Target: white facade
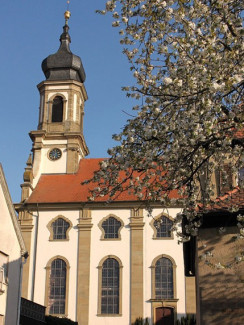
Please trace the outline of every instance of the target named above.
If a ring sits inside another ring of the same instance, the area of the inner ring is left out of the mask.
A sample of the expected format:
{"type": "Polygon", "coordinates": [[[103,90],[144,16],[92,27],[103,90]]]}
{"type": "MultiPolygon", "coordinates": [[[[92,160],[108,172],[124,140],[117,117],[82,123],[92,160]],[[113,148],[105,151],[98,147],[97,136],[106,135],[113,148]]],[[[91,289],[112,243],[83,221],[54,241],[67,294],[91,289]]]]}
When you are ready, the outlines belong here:
{"type": "Polygon", "coordinates": [[[0,239],[0,324],[9,325],[17,325],[21,292],[21,281],[22,257],[25,252],[25,248],[24,244],[15,213],[6,183],[1,165],[0,166],[0,239]]]}
{"type": "MultiPolygon", "coordinates": [[[[130,324],[130,298],[131,286],[130,282],[131,272],[131,231],[130,227],[131,209],[127,208],[123,209],[122,208],[114,209],[104,208],[91,210],[92,227],[91,232],[90,260],[86,262],[90,264],[89,303],[89,324],[96,325],[102,324],[111,325],[115,323],[123,325],[130,324]],[[103,316],[98,314],[98,297],[100,293],[99,288],[99,272],[98,268],[100,261],[108,256],[115,256],[122,262],[122,292],[121,296],[122,304],[122,312],[120,316],[115,315],[103,316]],[[116,240],[111,240],[101,239],[102,232],[99,224],[102,219],[112,215],[123,221],[123,226],[120,233],[122,239],[116,240]]],[[[79,217],[79,210],[65,210],[36,211],[32,213],[34,224],[30,259],[29,296],[28,298],[41,305],[45,305],[45,295],[48,295],[47,278],[47,266],[50,260],[56,257],[64,258],[68,262],[69,268],[69,279],[67,291],[67,296],[68,312],[67,317],[73,320],[77,320],[78,256],[78,232],[77,225],[79,217]],[[67,218],[72,226],[69,232],[69,240],[50,240],[50,231],[47,225],[58,216],[67,218]]],[[[184,272],[183,249],[182,244],[178,244],[178,239],[174,234],[173,238],[153,238],[152,217],[147,217],[147,211],[144,210],[143,251],[143,269],[144,313],[141,317],[150,319],[150,324],[153,324],[153,313],[151,300],[152,296],[152,263],[154,259],[162,255],[169,256],[175,261],[176,267],[176,280],[174,284],[176,286],[177,312],[180,316],[186,314],[185,301],[185,281],[184,272]]],[[[167,210],[170,217],[174,218],[180,209],[170,208],[167,210]]],[[[162,214],[163,210],[159,208],[153,209],[153,217],[156,218],[162,214]]]]}

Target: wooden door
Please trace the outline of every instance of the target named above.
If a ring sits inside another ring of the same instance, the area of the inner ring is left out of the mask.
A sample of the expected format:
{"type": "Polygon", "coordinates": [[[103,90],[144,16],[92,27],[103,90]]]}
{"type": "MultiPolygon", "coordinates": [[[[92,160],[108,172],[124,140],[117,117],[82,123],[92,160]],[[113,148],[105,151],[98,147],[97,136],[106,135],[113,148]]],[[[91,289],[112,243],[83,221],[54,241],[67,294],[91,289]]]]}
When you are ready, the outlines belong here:
{"type": "Polygon", "coordinates": [[[156,321],[155,325],[174,325],[174,309],[169,307],[159,307],[157,308],[156,309],[156,321]]]}

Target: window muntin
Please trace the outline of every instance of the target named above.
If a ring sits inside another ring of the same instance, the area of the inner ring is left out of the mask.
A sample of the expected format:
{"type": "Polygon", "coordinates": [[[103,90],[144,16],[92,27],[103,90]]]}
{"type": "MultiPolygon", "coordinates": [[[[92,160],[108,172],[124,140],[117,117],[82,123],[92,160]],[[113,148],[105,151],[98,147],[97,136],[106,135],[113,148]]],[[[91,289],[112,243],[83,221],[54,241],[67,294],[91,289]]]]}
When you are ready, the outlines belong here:
{"type": "Polygon", "coordinates": [[[71,225],[62,218],[59,218],[52,223],[53,235],[53,239],[66,239],[67,237],[67,231],[70,226],[71,225]]]}
{"type": "Polygon", "coordinates": [[[173,265],[170,259],[163,257],[156,262],[155,267],[155,298],[158,299],[173,299],[174,297],[174,293],[173,272],[173,265]]]}
{"type": "Polygon", "coordinates": [[[119,264],[117,260],[113,258],[109,258],[104,261],[104,262],[102,266],[102,275],[101,298],[101,314],[119,314],[119,299],[120,291],[119,293],[120,287],[120,271],[119,264]]]}
{"type": "Polygon", "coordinates": [[[63,98],[60,96],[56,96],[53,101],[52,108],[52,122],[62,122],[63,120],[63,98]]]}
{"type": "Polygon", "coordinates": [[[169,218],[165,216],[161,216],[161,217],[155,220],[153,224],[156,229],[156,238],[170,237],[172,236],[171,233],[172,233],[171,229],[173,225],[173,221],[169,219],[169,218]]]}
{"type": "Polygon", "coordinates": [[[102,224],[102,228],[103,228],[105,233],[104,236],[105,240],[107,238],[119,238],[119,230],[121,226],[121,222],[115,218],[113,217],[108,217],[102,224]]]}
{"type": "Polygon", "coordinates": [[[66,264],[64,260],[58,258],[54,260],[51,264],[50,282],[49,301],[49,314],[65,315],[65,310],[66,288],[66,281],[67,269],[66,264]]]}

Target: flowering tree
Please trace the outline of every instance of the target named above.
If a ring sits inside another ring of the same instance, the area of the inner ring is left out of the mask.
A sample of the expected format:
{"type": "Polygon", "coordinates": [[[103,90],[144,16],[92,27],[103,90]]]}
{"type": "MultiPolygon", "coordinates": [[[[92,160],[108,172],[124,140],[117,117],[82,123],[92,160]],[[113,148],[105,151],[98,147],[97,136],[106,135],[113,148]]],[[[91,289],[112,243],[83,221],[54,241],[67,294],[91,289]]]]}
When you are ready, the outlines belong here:
{"type": "MultiPolygon", "coordinates": [[[[178,190],[177,203],[185,207],[182,214],[188,219],[187,235],[196,235],[199,224],[196,218],[197,213],[196,209],[200,199],[205,207],[213,196],[214,185],[211,179],[216,168],[223,170],[227,160],[232,172],[236,173],[244,164],[243,142],[236,136],[243,126],[244,56],[244,30],[242,26],[243,2],[235,0],[112,0],[107,2],[105,10],[99,11],[102,15],[111,12],[114,19],[112,25],[119,28],[120,42],[124,47],[123,51],[129,61],[131,70],[136,80],[133,86],[123,88],[128,96],[138,100],[138,105],[134,106],[135,115],[126,124],[121,133],[112,137],[120,143],[108,151],[110,158],[101,164],[101,169],[95,174],[93,180],[99,184],[93,192],[92,199],[99,195],[108,195],[111,199],[123,191],[129,191],[134,194],[141,200],[148,202],[160,201],[164,205],[171,203],[170,192],[178,190]],[[122,170],[126,178],[118,178],[122,170]]],[[[227,175],[223,172],[221,179],[225,181],[227,175]]]]}

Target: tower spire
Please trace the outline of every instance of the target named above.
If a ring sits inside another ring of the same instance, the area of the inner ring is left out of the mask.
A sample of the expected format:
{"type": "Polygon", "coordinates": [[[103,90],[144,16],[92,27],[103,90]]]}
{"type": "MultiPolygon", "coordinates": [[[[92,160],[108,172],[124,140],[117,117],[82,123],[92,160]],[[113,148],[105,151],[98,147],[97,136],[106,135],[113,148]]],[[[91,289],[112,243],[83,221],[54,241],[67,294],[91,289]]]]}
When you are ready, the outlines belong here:
{"type": "Polygon", "coordinates": [[[69,12],[69,8],[70,0],[67,0],[67,9],[64,14],[65,20],[65,25],[68,25],[68,21],[71,15],[70,10],[69,12]]]}
{"type": "Polygon", "coordinates": [[[64,14],[65,21],[65,25],[63,27],[63,32],[60,37],[60,46],[58,50],[55,54],[50,55],[45,59],[43,60],[42,64],[42,68],[47,80],[75,80],[82,83],[84,82],[86,77],[84,69],[80,58],[72,53],[70,49],[71,38],[69,32],[68,21],[71,15],[70,11],[68,10],[70,1],[68,0],[67,3],[67,9],[64,14]]]}

